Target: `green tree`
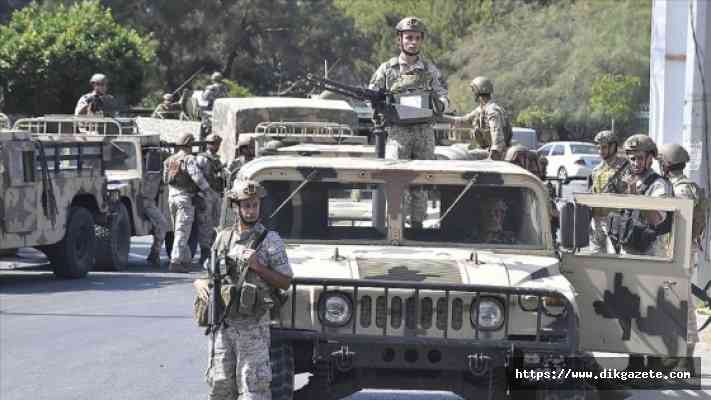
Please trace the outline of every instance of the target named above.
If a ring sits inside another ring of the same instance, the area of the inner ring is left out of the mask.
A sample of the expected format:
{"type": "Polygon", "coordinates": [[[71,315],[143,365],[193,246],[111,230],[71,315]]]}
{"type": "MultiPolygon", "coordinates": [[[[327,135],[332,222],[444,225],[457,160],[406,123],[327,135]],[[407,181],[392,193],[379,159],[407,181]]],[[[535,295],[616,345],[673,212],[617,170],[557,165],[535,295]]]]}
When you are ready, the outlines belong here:
{"type": "Polygon", "coordinates": [[[126,104],[134,104],[143,97],[143,83],[147,70],[151,67],[155,53],[150,38],[119,25],[114,19],[110,11],[102,7],[98,1],[83,1],[70,6],[42,7],[34,3],[14,13],[8,24],[0,27],[0,61],[0,80],[5,90],[7,112],[37,114],[62,112],[71,113],[79,96],[89,90],[88,80],[92,74],[100,71],[108,75],[110,82],[110,90],[126,104]]]}
{"type": "Polygon", "coordinates": [[[604,74],[593,81],[591,91],[590,106],[593,112],[600,114],[604,118],[608,118],[612,120],[611,126],[614,127],[616,122],[628,123],[637,110],[638,104],[638,90],[641,84],[639,77],[622,75],[604,74]]]}

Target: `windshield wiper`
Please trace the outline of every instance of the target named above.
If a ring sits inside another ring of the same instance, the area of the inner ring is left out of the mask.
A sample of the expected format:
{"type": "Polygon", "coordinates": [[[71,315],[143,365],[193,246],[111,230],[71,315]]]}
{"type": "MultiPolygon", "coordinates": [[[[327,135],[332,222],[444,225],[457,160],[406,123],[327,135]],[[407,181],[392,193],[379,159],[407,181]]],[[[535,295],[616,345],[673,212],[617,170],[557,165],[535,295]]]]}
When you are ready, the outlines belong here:
{"type": "Polygon", "coordinates": [[[461,199],[471,188],[476,182],[477,179],[476,176],[470,180],[454,201],[448,208],[442,216],[438,219],[437,223],[440,224],[447,217],[450,212],[456,205],[461,199]]]}
{"type": "Polygon", "coordinates": [[[294,196],[308,183],[312,180],[317,176],[317,171],[315,168],[296,189],[292,192],[289,195],[277,208],[268,218],[269,219],[273,218],[292,198],[294,196]]]}

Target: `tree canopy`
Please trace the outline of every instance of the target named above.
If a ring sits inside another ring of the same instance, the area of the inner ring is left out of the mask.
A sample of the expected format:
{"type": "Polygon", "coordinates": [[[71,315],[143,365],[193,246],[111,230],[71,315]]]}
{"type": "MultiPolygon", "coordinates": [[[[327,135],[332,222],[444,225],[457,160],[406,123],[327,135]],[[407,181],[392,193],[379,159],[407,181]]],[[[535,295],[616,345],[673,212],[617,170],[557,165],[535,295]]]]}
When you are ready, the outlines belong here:
{"type": "Polygon", "coordinates": [[[44,113],[73,112],[75,100],[89,89],[88,79],[93,73],[102,72],[110,76],[110,84],[128,105],[138,102],[144,94],[144,79],[151,67],[155,54],[149,37],[117,24],[109,10],[103,9],[96,1],[83,1],[68,7],[60,6],[50,9],[45,9],[34,3],[14,13],[8,24],[0,26],[0,82],[5,89],[5,106],[8,112],[27,113],[44,113]]]}

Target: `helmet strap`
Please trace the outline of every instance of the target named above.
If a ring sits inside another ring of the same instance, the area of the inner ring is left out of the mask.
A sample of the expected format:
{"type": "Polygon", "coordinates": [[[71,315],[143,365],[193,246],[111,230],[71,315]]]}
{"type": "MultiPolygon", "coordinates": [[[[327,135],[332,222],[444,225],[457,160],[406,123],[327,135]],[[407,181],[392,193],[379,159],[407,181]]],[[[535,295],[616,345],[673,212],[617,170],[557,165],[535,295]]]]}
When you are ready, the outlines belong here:
{"type": "Polygon", "coordinates": [[[237,200],[238,208],[238,212],[240,219],[240,223],[247,226],[251,227],[255,225],[260,220],[259,216],[253,221],[248,221],[244,216],[242,212],[241,206],[241,202],[237,200]]]}

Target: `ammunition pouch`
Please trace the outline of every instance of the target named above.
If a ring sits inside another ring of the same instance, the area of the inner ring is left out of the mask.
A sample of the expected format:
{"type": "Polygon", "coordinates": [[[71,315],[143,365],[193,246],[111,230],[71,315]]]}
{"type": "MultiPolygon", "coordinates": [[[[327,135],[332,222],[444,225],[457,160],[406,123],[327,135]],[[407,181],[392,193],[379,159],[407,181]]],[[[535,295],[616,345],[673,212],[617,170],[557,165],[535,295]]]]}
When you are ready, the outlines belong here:
{"type": "Polygon", "coordinates": [[[643,253],[649,249],[660,233],[652,225],[641,222],[638,211],[630,213],[626,211],[621,213],[617,212],[611,212],[608,216],[608,235],[614,247],[618,248],[622,246],[635,252],[643,253]]]}

